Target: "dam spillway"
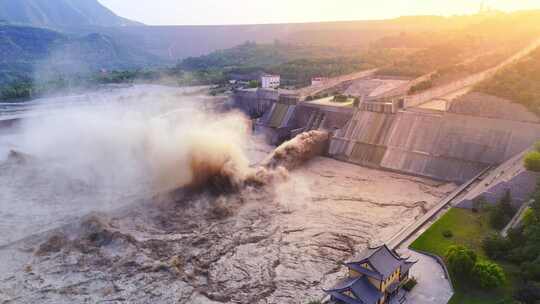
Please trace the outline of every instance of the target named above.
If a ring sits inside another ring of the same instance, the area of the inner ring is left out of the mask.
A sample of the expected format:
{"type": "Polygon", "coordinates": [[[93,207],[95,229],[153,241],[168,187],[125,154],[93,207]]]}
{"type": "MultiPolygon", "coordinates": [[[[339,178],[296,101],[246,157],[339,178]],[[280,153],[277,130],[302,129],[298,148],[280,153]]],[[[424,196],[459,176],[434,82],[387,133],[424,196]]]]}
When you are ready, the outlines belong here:
{"type": "Polygon", "coordinates": [[[470,179],[486,167],[500,164],[528,148],[540,138],[540,123],[523,106],[502,99],[476,93],[470,93],[453,101],[447,111],[439,111],[415,107],[400,109],[393,107],[391,112],[379,107],[360,107],[333,105],[329,102],[290,102],[284,103],[277,98],[258,122],[267,135],[271,134],[272,142],[276,143],[293,137],[300,132],[316,129],[323,129],[332,133],[327,155],[333,158],[365,166],[460,183],[470,179]]]}

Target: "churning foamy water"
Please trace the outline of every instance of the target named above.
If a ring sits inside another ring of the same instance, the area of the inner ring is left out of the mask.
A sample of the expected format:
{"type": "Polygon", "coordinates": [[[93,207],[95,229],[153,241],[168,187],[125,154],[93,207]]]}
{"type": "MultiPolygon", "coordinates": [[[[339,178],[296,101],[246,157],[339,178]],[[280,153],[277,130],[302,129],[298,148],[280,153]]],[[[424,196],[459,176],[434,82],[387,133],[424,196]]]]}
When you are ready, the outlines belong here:
{"type": "Polygon", "coordinates": [[[202,103],[202,99],[192,95],[186,95],[183,90],[152,86],[135,86],[135,87],[88,94],[74,97],[56,98],[20,105],[17,114],[27,117],[16,130],[3,130],[0,141],[0,246],[32,234],[55,227],[93,211],[108,211],[154,195],[194,183],[208,175],[225,168],[239,176],[246,173],[250,164],[244,153],[250,144],[248,123],[244,116],[238,113],[217,113],[204,110],[208,105],[202,103]]]}

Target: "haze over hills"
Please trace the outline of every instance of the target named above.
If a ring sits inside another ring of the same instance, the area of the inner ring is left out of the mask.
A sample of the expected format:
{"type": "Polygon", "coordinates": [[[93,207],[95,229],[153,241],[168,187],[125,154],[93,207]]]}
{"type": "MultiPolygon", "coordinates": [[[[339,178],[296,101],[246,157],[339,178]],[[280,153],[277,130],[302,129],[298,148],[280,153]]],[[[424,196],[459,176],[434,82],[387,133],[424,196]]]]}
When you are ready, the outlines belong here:
{"type": "MultiPolygon", "coordinates": [[[[279,24],[210,26],[147,26],[118,16],[95,0],[0,0],[0,30],[0,85],[17,86],[21,80],[27,88],[41,71],[58,74],[57,78],[64,74],[73,76],[77,71],[94,73],[103,69],[138,73],[140,68],[175,67],[174,73],[194,74],[195,83],[202,84],[210,80],[220,82],[233,73],[258,70],[264,70],[282,75],[292,85],[307,84],[313,75],[336,76],[368,68],[378,67],[387,74],[395,76],[414,77],[461,62],[467,58],[489,52],[491,61],[496,62],[540,33],[540,10],[510,13],[494,13],[447,17],[435,16],[409,16],[386,20],[279,24]]],[[[459,66],[455,75],[463,74],[459,66]]],[[[477,64],[480,70],[486,64],[477,64]]]]}
{"type": "MultiPolygon", "coordinates": [[[[305,23],[275,24],[243,25],[182,26],[157,26],[106,28],[100,30],[120,41],[142,47],[146,50],[167,60],[176,61],[192,56],[198,56],[210,53],[217,50],[230,48],[248,41],[259,43],[271,43],[277,40],[284,43],[321,46],[328,46],[365,47],[381,38],[406,32],[432,32],[462,29],[483,20],[483,17],[461,16],[451,18],[436,16],[415,16],[413,17],[402,17],[388,20],[305,23]]],[[[85,33],[96,29],[84,29],[85,33]]]]}
{"type": "Polygon", "coordinates": [[[141,23],[135,22],[118,16],[113,12],[95,0],[0,0],[0,20],[4,20],[10,23],[52,28],[60,28],[86,26],[127,26],[142,25],[141,23]]]}
{"type": "Polygon", "coordinates": [[[0,25],[0,85],[11,82],[34,78],[40,75],[55,73],[59,75],[72,75],[98,71],[102,69],[130,69],[159,64],[161,60],[138,49],[133,49],[120,45],[109,36],[98,33],[76,36],[69,35],[48,29],[24,26],[0,25]]]}
{"type": "MultiPolygon", "coordinates": [[[[492,28],[493,23],[504,29],[508,27],[508,22],[501,22],[500,17],[488,14],[445,17],[437,16],[409,16],[386,20],[354,21],[307,23],[219,26],[129,26],[142,24],[118,16],[96,0],[0,0],[0,20],[5,20],[9,23],[51,28],[74,35],[86,35],[94,33],[101,33],[113,38],[117,44],[151,53],[170,63],[174,63],[187,57],[204,55],[214,51],[233,47],[248,41],[260,43],[270,43],[276,40],[292,44],[327,46],[365,47],[383,38],[404,33],[458,31],[465,28],[485,25],[492,28]]],[[[521,18],[518,13],[508,14],[507,21],[513,18],[509,16],[521,18]]],[[[509,23],[514,26],[519,23],[514,21],[509,23]]],[[[528,14],[538,15],[537,11],[528,14]]]]}

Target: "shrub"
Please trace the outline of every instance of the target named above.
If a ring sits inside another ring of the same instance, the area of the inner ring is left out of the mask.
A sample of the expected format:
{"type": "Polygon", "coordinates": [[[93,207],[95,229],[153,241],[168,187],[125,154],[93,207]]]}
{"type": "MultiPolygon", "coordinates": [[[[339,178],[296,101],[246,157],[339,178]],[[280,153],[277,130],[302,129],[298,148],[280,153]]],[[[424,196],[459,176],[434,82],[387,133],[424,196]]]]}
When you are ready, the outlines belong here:
{"type": "Polygon", "coordinates": [[[475,280],[479,286],[485,289],[493,289],[502,286],[506,281],[505,274],[503,270],[500,266],[495,263],[488,261],[480,261],[475,264],[472,272],[475,280]]]}
{"type": "Polygon", "coordinates": [[[477,256],[475,252],[463,246],[450,246],[447,251],[445,257],[447,261],[450,270],[454,275],[459,276],[465,276],[470,274],[477,260],[477,256]]]}
{"type": "Polygon", "coordinates": [[[411,277],[403,284],[403,289],[407,291],[411,291],[417,284],[418,283],[416,279],[417,278],[411,277]]]}
{"type": "Polygon", "coordinates": [[[453,232],[450,230],[444,230],[442,233],[442,235],[446,238],[452,238],[453,236],[453,232]]]}
{"type": "Polygon", "coordinates": [[[534,151],[527,153],[524,160],[524,165],[526,169],[532,171],[536,172],[540,172],[540,152],[538,151],[534,151]]]}
{"type": "Polygon", "coordinates": [[[522,220],[525,227],[529,227],[533,225],[538,223],[538,219],[533,209],[529,207],[529,208],[526,209],[523,215],[523,220],[522,220]]]}
{"type": "Polygon", "coordinates": [[[348,98],[347,96],[343,95],[336,95],[333,100],[335,102],[344,103],[342,102],[347,102],[348,98]]]}
{"type": "Polygon", "coordinates": [[[255,80],[250,80],[248,84],[249,88],[258,88],[260,85],[259,81],[255,80]]]}

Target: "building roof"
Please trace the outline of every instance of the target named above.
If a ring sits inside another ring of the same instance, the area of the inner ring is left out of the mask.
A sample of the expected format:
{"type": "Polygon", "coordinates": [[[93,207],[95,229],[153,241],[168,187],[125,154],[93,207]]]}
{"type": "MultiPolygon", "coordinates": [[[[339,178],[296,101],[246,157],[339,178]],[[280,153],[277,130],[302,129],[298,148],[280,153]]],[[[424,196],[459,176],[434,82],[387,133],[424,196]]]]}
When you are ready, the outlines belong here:
{"type": "Polygon", "coordinates": [[[366,304],[350,297],[346,295],[342,294],[338,292],[332,291],[333,292],[328,292],[332,297],[343,302],[347,304],[366,304]]]}
{"type": "Polygon", "coordinates": [[[383,295],[375,286],[374,287],[364,275],[356,281],[351,287],[353,294],[365,304],[376,304],[380,300],[383,295]]]}
{"type": "Polygon", "coordinates": [[[417,263],[417,261],[412,262],[408,261],[406,261],[402,263],[401,268],[401,273],[405,273],[410,270],[410,269],[413,265],[417,263]]]}
{"type": "Polygon", "coordinates": [[[338,299],[346,303],[355,304],[376,304],[380,300],[383,295],[375,286],[374,287],[365,276],[359,277],[346,279],[340,282],[330,290],[326,290],[326,292],[338,299]],[[342,293],[347,291],[351,291],[355,298],[352,298],[342,293]],[[346,298],[344,299],[335,295],[338,294],[346,298]]]}
{"type": "Polygon", "coordinates": [[[378,280],[382,280],[384,278],[383,277],[380,273],[372,271],[371,270],[364,267],[363,267],[357,263],[347,263],[346,265],[348,268],[353,270],[361,274],[374,278],[378,280]]]}
{"type": "Polygon", "coordinates": [[[351,269],[366,275],[380,280],[385,279],[392,275],[396,269],[401,268],[402,271],[410,269],[415,262],[411,262],[399,256],[398,254],[391,250],[385,245],[373,248],[369,248],[356,257],[353,262],[346,263],[345,265],[351,269]],[[366,268],[361,265],[366,263],[371,266],[372,270],[366,268]]]}

